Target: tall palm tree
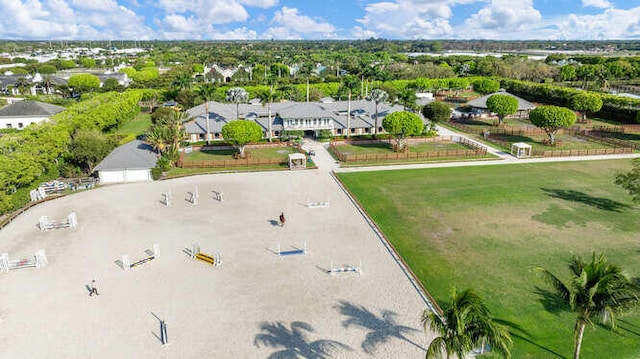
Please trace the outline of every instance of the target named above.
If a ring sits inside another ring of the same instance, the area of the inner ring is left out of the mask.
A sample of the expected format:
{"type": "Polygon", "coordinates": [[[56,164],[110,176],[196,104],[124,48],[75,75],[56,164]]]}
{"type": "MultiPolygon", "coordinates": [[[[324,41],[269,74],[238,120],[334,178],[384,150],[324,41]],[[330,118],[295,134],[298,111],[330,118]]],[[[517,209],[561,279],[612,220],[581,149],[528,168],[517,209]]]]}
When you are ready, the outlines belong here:
{"type": "Polygon", "coordinates": [[[235,103],[237,112],[236,119],[239,119],[239,104],[248,102],[248,95],[247,91],[243,88],[239,87],[234,87],[227,90],[226,95],[226,99],[228,102],[235,103]]]}
{"type": "Polygon", "coordinates": [[[263,90],[258,92],[257,97],[261,100],[263,107],[266,103],[268,107],[268,141],[271,142],[272,140],[272,102],[280,100],[280,94],[278,91],[274,91],[273,83],[268,90],[263,90]]]}
{"type": "Polygon", "coordinates": [[[205,106],[205,119],[206,133],[205,138],[208,144],[210,138],[209,109],[208,105],[210,101],[214,99],[215,93],[215,86],[206,83],[199,86],[194,89],[194,94],[195,92],[197,98],[204,100],[205,106]]]}
{"type": "Polygon", "coordinates": [[[444,355],[448,359],[453,353],[459,358],[464,358],[475,346],[489,344],[492,351],[506,358],[510,357],[509,347],[512,342],[509,332],[506,327],[492,318],[489,310],[483,301],[473,290],[469,289],[459,292],[453,289],[450,302],[444,307],[442,316],[426,309],[422,316],[422,321],[425,331],[430,328],[439,335],[431,342],[427,351],[426,358],[440,358],[444,355]]]}
{"type": "Polygon", "coordinates": [[[574,330],[574,358],[579,359],[585,326],[592,326],[594,322],[607,325],[611,328],[615,328],[616,318],[638,304],[639,300],[639,294],[638,287],[622,273],[619,267],[608,263],[603,254],[598,255],[594,252],[589,263],[584,262],[582,258],[574,255],[568,266],[571,272],[571,278],[568,285],[563,282],[556,276],[544,268],[537,269],[551,286],[559,299],[569,306],[572,311],[577,312],[577,317],[574,330]]]}
{"type": "Polygon", "coordinates": [[[370,98],[375,104],[375,127],[373,133],[372,133],[374,137],[376,136],[379,126],[378,105],[381,103],[386,102],[389,97],[388,93],[383,90],[379,89],[375,89],[371,91],[370,98]]]}
{"type": "Polygon", "coordinates": [[[357,77],[351,75],[347,75],[343,77],[341,88],[342,91],[347,91],[348,97],[347,121],[347,132],[346,136],[349,137],[350,135],[350,131],[351,109],[351,103],[352,93],[356,91],[359,85],[359,81],[357,77]]]}

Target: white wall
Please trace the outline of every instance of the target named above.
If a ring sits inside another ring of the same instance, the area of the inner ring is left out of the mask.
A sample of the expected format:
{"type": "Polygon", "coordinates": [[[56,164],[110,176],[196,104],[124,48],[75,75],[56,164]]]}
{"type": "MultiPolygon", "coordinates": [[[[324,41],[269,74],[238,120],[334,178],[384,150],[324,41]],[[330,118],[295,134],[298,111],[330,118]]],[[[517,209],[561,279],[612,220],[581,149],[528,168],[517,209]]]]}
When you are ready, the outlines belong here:
{"type": "Polygon", "coordinates": [[[33,123],[36,123],[48,120],[48,117],[36,117],[33,116],[29,117],[4,117],[0,118],[0,128],[4,129],[8,128],[9,123],[11,126],[10,128],[18,129],[22,129],[27,126],[33,123]],[[22,124],[22,127],[19,127],[19,124],[22,124]]]}
{"type": "Polygon", "coordinates": [[[104,170],[98,172],[99,176],[100,183],[104,184],[113,183],[137,182],[144,181],[151,181],[152,179],[150,169],[140,169],[136,170],[118,170],[108,171],[104,170]]]}

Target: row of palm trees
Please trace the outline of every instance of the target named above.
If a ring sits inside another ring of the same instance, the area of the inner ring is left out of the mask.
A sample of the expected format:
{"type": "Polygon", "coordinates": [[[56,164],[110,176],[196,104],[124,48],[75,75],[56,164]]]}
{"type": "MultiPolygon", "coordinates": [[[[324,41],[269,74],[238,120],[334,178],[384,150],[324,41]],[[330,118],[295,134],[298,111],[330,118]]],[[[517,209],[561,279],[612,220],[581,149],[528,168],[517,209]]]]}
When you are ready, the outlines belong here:
{"type": "MultiPolygon", "coordinates": [[[[613,329],[619,316],[628,313],[638,305],[640,296],[640,286],[622,273],[619,267],[608,262],[603,254],[598,254],[594,252],[590,261],[586,262],[580,256],[574,256],[568,265],[571,275],[569,281],[565,282],[545,268],[536,268],[536,272],[551,286],[553,295],[571,311],[577,314],[574,330],[574,359],[579,359],[586,326],[601,324],[613,329]]],[[[469,289],[459,292],[454,289],[449,302],[443,308],[442,313],[436,313],[426,309],[423,313],[422,322],[426,331],[430,329],[436,332],[438,336],[429,345],[425,358],[448,358],[454,354],[459,358],[463,358],[475,348],[489,346],[492,352],[508,359],[511,355],[509,348],[512,342],[510,331],[518,328],[513,324],[493,318],[485,303],[473,290],[469,289]]]]}

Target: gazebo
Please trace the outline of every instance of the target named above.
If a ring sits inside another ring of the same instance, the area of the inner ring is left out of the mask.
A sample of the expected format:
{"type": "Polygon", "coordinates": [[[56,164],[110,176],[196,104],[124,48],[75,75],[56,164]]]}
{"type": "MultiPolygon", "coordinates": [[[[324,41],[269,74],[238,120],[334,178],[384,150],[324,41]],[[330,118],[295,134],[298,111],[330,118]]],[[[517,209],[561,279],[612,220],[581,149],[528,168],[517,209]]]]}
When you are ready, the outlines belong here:
{"type": "Polygon", "coordinates": [[[290,170],[303,169],[307,168],[306,167],[306,155],[305,155],[301,153],[293,153],[288,155],[289,161],[289,166],[290,170]]]}
{"type": "Polygon", "coordinates": [[[516,142],[511,145],[511,154],[518,158],[523,157],[530,157],[532,153],[532,146],[526,143],[522,142],[516,142]]]}

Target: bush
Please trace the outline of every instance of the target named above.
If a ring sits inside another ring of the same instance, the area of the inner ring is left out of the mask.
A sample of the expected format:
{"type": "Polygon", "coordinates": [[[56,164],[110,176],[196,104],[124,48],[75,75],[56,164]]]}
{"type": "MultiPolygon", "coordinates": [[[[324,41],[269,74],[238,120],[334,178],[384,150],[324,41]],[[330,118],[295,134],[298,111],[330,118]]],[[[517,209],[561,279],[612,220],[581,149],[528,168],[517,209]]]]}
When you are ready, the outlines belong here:
{"type": "Polygon", "coordinates": [[[153,180],[157,180],[161,178],[163,170],[162,168],[156,167],[151,169],[151,173],[153,180]]]}

